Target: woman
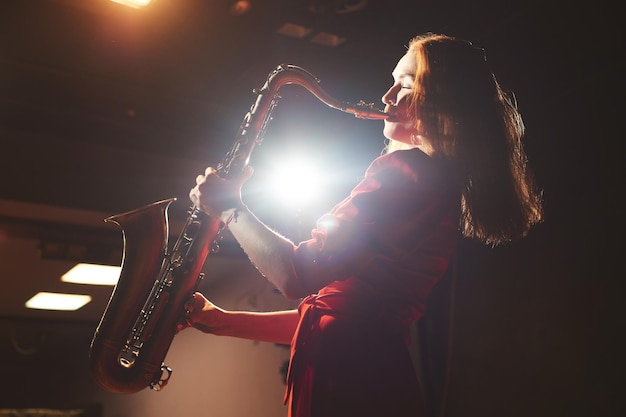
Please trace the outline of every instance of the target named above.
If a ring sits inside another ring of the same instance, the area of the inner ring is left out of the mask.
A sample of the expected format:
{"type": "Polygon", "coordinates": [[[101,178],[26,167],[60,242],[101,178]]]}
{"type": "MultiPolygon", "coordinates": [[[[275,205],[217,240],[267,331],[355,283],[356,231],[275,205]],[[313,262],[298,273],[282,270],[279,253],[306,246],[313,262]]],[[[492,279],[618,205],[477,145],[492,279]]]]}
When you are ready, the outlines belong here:
{"type": "Polygon", "coordinates": [[[212,167],[199,177],[189,196],[198,207],[225,223],[258,270],[289,299],[303,298],[297,310],[263,313],[224,311],[196,292],[184,327],[192,326],[209,333],[292,345],[286,396],[290,417],[414,416],[423,415],[418,384],[406,346],[410,324],[421,317],[426,297],[446,270],[460,235],[494,245],[524,236],[532,225],[541,220],[541,202],[528,171],[521,142],[524,126],[513,102],[504,94],[486,62],[484,52],[465,41],[442,35],[428,34],[414,38],[392,73],[393,84],[382,98],[388,114],[383,133],[388,140],[384,153],[373,161],[362,180],[345,199],[319,220],[309,239],[297,245],[270,230],[250,212],[241,199],[241,186],[251,174],[250,169],[240,181],[220,178],[212,167]]]}

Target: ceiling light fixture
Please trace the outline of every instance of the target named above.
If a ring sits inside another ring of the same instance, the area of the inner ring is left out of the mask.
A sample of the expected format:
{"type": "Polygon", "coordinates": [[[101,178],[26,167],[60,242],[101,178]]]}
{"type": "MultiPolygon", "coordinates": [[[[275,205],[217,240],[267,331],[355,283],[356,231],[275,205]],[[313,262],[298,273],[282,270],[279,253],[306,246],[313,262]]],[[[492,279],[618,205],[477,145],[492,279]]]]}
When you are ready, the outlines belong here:
{"type": "Polygon", "coordinates": [[[277,29],[276,33],[285,36],[298,39],[302,39],[311,33],[311,29],[308,28],[301,25],[290,23],[284,23],[281,27],[277,29]]]}
{"type": "Polygon", "coordinates": [[[32,309],[66,311],[74,311],[79,309],[91,301],[91,296],[87,295],[57,293],[43,292],[39,292],[25,303],[25,307],[32,309]]]}
{"type": "Polygon", "coordinates": [[[337,35],[325,32],[320,32],[314,36],[311,40],[312,43],[330,47],[336,47],[344,43],[346,39],[337,35]]]}
{"type": "Polygon", "coordinates": [[[72,268],[61,277],[61,281],[71,283],[93,285],[116,285],[120,275],[121,267],[116,266],[79,263],[72,268]]]}
{"type": "MultiPolygon", "coordinates": [[[[301,40],[312,34],[312,29],[306,27],[298,24],[290,23],[285,23],[275,31],[277,34],[301,40]]],[[[329,47],[336,47],[342,44],[346,41],[346,38],[327,32],[318,32],[310,38],[310,42],[316,44],[329,47]]]]}

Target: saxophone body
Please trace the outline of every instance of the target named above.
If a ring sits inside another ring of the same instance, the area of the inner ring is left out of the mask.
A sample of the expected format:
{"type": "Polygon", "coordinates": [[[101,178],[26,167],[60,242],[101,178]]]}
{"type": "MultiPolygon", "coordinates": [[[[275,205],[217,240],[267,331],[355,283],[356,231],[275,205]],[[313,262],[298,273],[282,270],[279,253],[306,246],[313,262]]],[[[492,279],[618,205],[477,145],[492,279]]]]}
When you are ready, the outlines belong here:
{"type": "MultiPolygon", "coordinates": [[[[89,354],[91,371],[99,385],[112,393],[131,394],[149,387],[158,391],[166,385],[172,373],[164,361],[176,333],[178,323],[184,319],[184,306],[198,286],[203,277],[202,269],[209,254],[218,251],[219,234],[224,225],[219,219],[214,219],[193,206],[172,249],[168,251],[169,239],[168,208],[176,199],[167,199],[124,213],[109,217],[105,221],[114,223],[121,227],[124,243],[121,273],[92,339],[89,354]]],[[[305,88],[326,105],[365,119],[385,119],[387,114],[366,103],[353,104],[335,100],[320,87],[316,78],[304,69],[291,65],[280,65],[271,72],[262,88],[255,90],[258,98],[244,118],[232,147],[216,168],[219,175],[226,178],[241,174],[247,165],[254,147],[260,144],[279,98],[278,91],[285,84],[296,84],[305,88]]]]}

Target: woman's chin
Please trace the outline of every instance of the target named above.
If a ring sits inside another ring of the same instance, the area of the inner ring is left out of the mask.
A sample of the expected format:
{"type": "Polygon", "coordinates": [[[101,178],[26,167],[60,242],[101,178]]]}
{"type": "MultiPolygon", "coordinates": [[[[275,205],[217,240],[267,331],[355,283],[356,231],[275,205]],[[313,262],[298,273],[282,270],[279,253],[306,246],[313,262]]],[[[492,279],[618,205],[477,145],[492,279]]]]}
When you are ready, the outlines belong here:
{"type": "Polygon", "coordinates": [[[396,126],[386,124],[383,130],[383,134],[386,138],[397,141],[401,142],[410,143],[411,132],[403,128],[399,128],[396,126]]]}

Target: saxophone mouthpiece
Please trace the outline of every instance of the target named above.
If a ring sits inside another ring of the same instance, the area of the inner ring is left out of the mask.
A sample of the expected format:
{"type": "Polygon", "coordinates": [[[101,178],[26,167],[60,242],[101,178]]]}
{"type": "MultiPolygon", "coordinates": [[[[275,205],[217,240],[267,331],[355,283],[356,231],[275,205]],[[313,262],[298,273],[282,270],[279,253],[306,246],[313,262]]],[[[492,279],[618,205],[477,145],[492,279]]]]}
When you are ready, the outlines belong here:
{"type": "Polygon", "coordinates": [[[344,111],[355,115],[355,117],[363,119],[378,120],[383,120],[389,118],[390,116],[389,114],[375,107],[374,103],[367,103],[362,100],[355,105],[348,103],[343,110],[344,111]]]}

